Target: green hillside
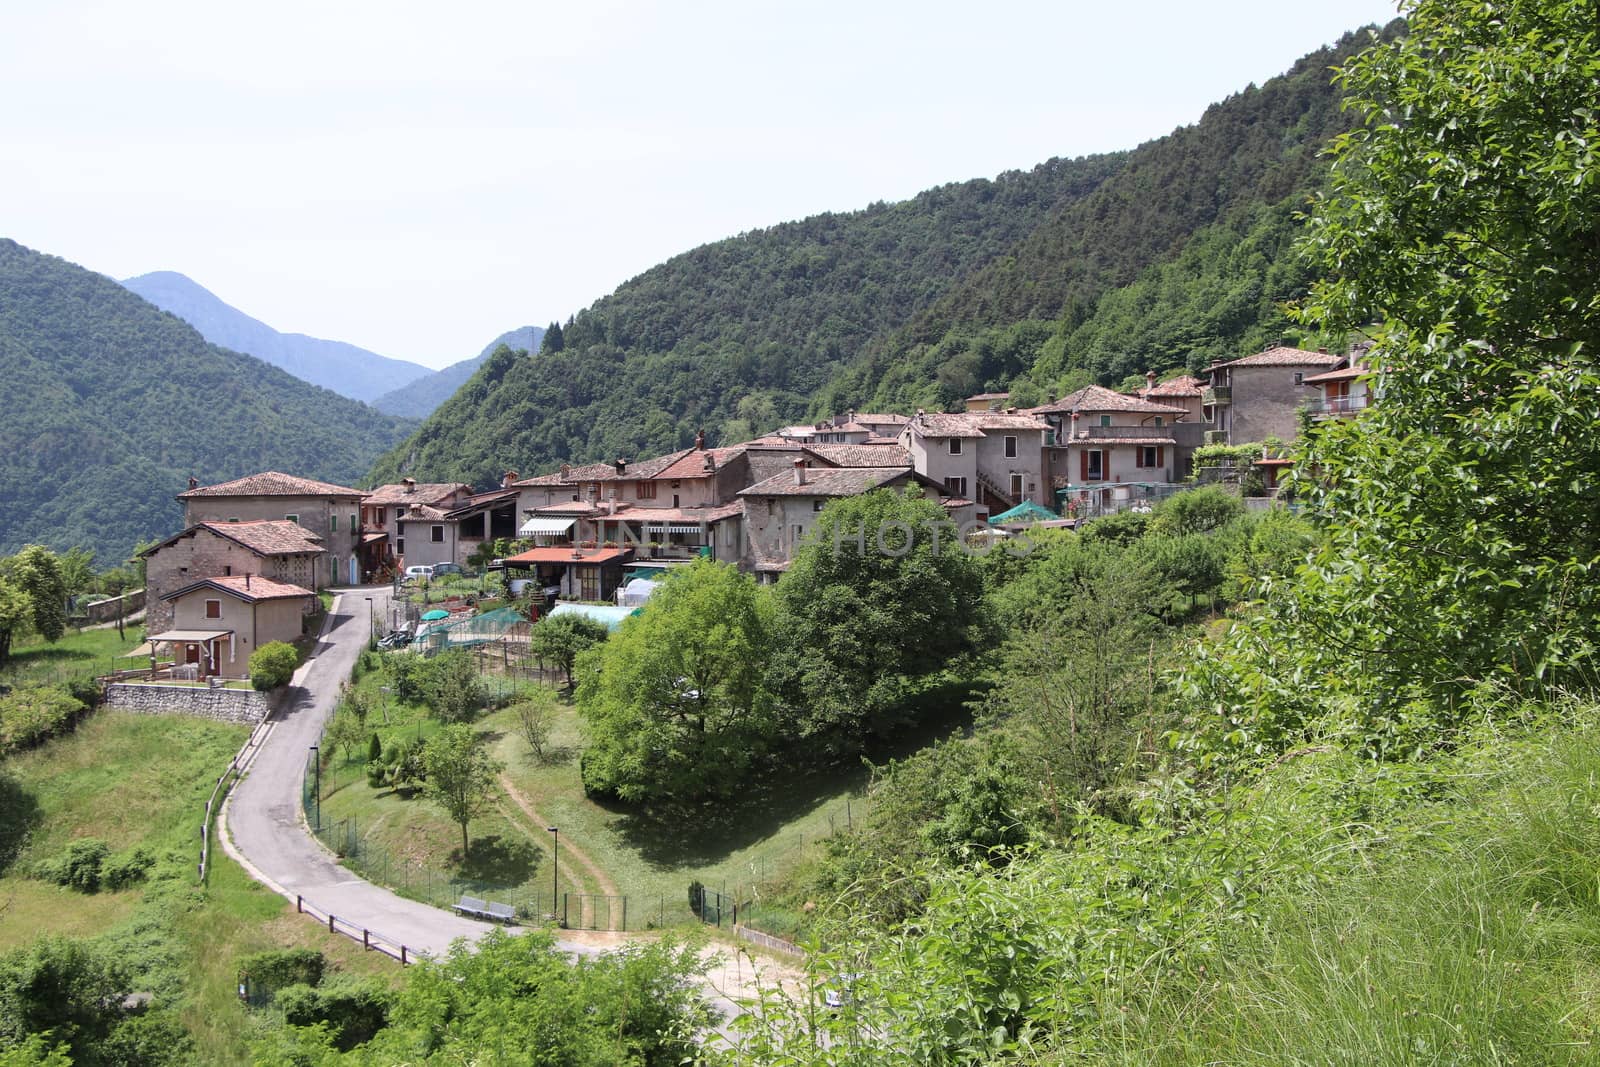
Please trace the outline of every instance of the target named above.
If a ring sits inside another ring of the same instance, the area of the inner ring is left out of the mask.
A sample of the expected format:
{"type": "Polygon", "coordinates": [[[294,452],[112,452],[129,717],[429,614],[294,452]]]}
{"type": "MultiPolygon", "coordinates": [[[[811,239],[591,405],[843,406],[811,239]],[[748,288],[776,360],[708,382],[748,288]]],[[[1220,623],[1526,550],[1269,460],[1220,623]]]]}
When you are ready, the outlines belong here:
{"type": "Polygon", "coordinates": [[[194,329],[99,274],[0,239],[0,378],[6,382],[6,412],[0,430],[0,554],[34,541],[58,548],[90,546],[106,564],[126,558],[138,540],[171,531],[182,518],[174,497],[190,475],[211,483],[263,469],[279,469],[347,484],[360,479],[376,457],[412,425],[306,383],[256,359],[209,345],[194,329]]]}
{"type": "Polygon", "coordinates": [[[847,410],[946,407],[974,390],[1015,385],[1021,398],[1053,388],[1075,371],[1112,383],[1132,372],[1205,362],[1283,333],[1282,301],[1304,293],[1310,276],[1287,252],[1307,198],[1326,178],[1320,151],[1349,124],[1329,69],[1354,55],[1367,36],[1353,34],[1300,60],[1289,72],[1210,107],[1199,122],[1124,154],[1067,161],[932,190],[908,201],[788,223],[697,248],[632,279],[569,323],[562,351],[494,360],[377,468],[376,475],[487,480],[509,465],[523,471],[684,446],[703,425],[716,442],[731,419],[737,429],[847,410]]]}
{"type": "Polygon", "coordinates": [[[1204,365],[1276,339],[1287,326],[1280,304],[1305,294],[1312,275],[1289,249],[1309,197],[1326,179],[1325,147],[1355,119],[1343,109],[1329,69],[1343,64],[1369,42],[1365,31],[1306,56],[1285,74],[1210,107],[1198,123],[1139,147],[1116,178],[1055,216],[1007,254],[973,275],[904,327],[876,341],[821,397],[816,409],[946,407],[971,392],[1016,387],[1022,402],[1051,388],[1061,392],[1072,369],[1108,385],[1145,370],[1204,365]]]}
{"type": "Polygon", "coordinates": [[[482,482],[497,477],[506,464],[525,470],[548,468],[560,462],[672,449],[688,444],[698,426],[716,431],[746,395],[762,394],[774,418],[800,418],[817,392],[873,337],[900,325],[1042,224],[1052,213],[1092,192],[1123,165],[1122,155],[1063,161],[926,191],[911,200],[774,226],[694,249],[627,282],[564,327],[564,347],[523,359],[497,354],[406,443],[381,461],[374,475],[387,481],[403,472],[482,482]]]}

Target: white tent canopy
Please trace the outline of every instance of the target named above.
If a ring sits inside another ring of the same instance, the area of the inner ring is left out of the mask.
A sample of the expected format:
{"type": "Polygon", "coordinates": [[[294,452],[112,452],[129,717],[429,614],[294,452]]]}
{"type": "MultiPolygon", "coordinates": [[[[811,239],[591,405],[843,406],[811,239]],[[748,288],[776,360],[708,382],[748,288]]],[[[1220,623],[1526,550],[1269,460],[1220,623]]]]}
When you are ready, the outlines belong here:
{"type": "Polygon", "coordinates": [[[616,593],[619,606],[636,607],[644,604],[659,585],[659,581],[642,578],[633,578],[616,593]]]}

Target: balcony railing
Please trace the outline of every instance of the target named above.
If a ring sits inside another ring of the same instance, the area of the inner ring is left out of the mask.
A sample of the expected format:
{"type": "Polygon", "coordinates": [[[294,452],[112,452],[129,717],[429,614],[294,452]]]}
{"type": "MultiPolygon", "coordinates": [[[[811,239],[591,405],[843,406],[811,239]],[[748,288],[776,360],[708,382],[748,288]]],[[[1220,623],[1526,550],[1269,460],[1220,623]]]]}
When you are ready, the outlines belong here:
{"type": "Polygon", "coordinates": [[[1159,438],[1172,436],[1174,426],[1096,426],[1092,425],[1078,429],[1079,439],[1100,440],[1137,439],[1159,438]]]}
{"type": "Polygon", "coordinates": [[[1231,386],[1215,386],[1206,388],[1202,394],[1201,402],[1203,406],[1224,405],[1231,404],[1231,386]]]}
{"type": "Polygon", "coordinates": [[[1305,402],[1304,408],[1313,415],[1325,415],[1336,416],[1356,413],[1363,410],[1368,406],[1369,396],[1364,394],[1341,397],[1325,397],[1313,398],[1305,402]]]}

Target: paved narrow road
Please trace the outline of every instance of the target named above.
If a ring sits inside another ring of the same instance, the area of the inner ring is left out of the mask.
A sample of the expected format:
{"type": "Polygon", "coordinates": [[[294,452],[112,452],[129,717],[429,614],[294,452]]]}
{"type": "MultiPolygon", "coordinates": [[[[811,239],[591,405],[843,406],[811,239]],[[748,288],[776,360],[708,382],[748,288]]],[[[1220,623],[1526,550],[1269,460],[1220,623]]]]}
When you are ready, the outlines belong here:
{"type": "MultiPolygon", "coordinates": [[[[258,880],[293,901],[299,895],[321,911],[331,913],[415,951],[442,955],[456,938],[478,939],[491,927],[409,899],[365,881],[337,863],[306,829],[300,814],[301,789],[309,751],[337,702],[340,685],[347,680],[369,634],[369,617],[385,618],[391,590],[386,586],[344,590],[337,595],[316,649],[299,671],[243,779],[233,789],[224,808],[221,835],[224,848],[258,880]]],[[[592,950],[575,944],[562,946],[579,952],[592,950]]]]}
{"type": "MultiPolygon", "coordinates": [[[[289,691],[242,778],[225,801],[218,829],[223,848],[254,878],[293,902],[298,895],[315,908],[416,952],[442,956],[456,939],[477,940],[492,927],[406,898],[364,880],[337,863],[309,832],[301,816],[300,799],[308,752],[337,703],[340,685],[347,680],[367,640],[370,617],[386,618],[390,593],[388,586],[348,589],[337,594],[317,647],[292,680],[289,691]]],[[[753,993],[753,961],[707,949],[706,959],[716,962],[707,977],[707,997],[726,1021],[742,1011],[731,997],[753,993]]],[[[594,956],[627,940],[626,935],[601,935],[593,943],[558,938],[556,945],[568,953],[594,956]]],[[[773,974],[785,969],[773,963],[773,974]]]]}

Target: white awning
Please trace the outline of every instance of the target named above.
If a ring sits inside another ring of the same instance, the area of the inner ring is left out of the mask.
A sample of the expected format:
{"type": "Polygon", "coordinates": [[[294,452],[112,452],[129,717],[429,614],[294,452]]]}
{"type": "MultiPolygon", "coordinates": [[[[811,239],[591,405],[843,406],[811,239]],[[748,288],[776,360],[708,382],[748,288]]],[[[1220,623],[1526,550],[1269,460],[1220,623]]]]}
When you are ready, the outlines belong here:
{"type": "Polygon", "coordinates": [[[644,531],[651,533],[686,534],[703,532],[704,527],[699,524],[665,524],[645,523],[644,531]]]}
{"type": "Polygon", "coordinates": [[[153,643],[169,643],[174,642],[195,643],[204,642],[231,635],[232,631],[226,630],[214,631],[192,630],[170,630],[165,632],[149,636],[148,640],[153,643]]]}
{"type": "Polygon", "coordinates": [[[519,529],[519,536],[549,535],[565,533],[570,530],[576,522],[576,518],[541,518],[535,517],[527,520],[519,529]]]}

